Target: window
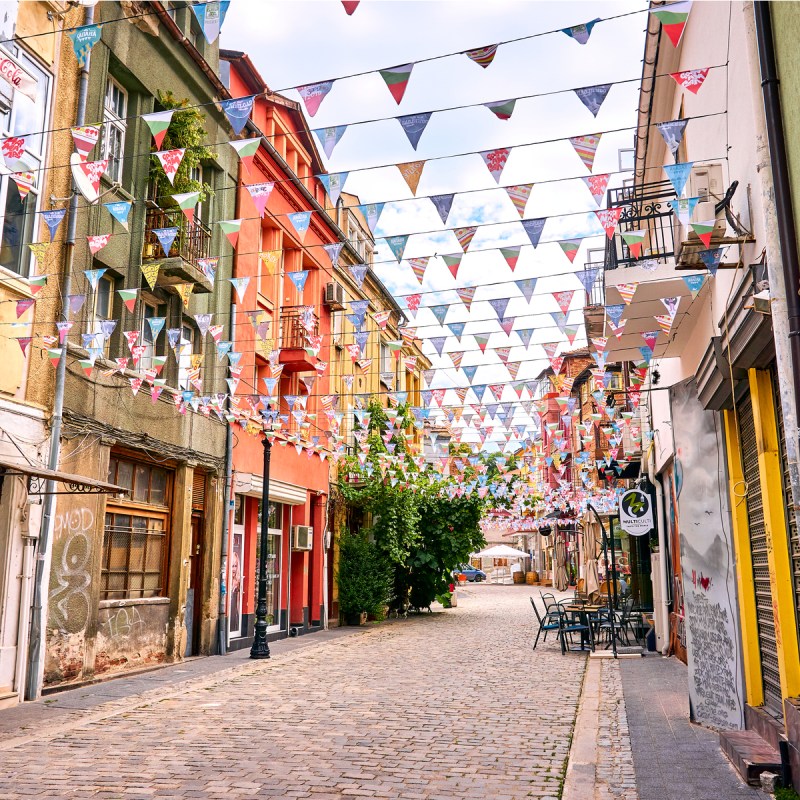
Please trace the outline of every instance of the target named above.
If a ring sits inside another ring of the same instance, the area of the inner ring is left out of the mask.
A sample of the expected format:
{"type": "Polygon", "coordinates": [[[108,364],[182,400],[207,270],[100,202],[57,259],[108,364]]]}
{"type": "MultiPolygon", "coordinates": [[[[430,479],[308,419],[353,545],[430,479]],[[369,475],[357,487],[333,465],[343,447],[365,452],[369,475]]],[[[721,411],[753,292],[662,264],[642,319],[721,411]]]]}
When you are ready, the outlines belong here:
{"type": "Polygon", "coordinates": [[[380,372],[394,372],[394,366],[392,360],[393,356],[391,351],[384,342],[381,342],[380,347],[380,372]]]}
{"type": "Polygon", "coordinates": [[[186,323],[182,326],[179,355],[179,389],[192,389],[191,382],[195,377],[199,377],[199,366],[195,366],[196,361],[195,357],[197,344],[199,341],[199,334],[190,323],[186,323]]]}
{"type": "Polygon", "coordinates": [[[97,288],[94,293],[91,318],[88,332],[94,335],[93,347],[102,347],[104,356],[108,354],[110,336],[115,326],[108,321],[114,320],[114,301],[115,281],[114,277],[107,274],[99,278],[97,288]]]}
{"type": "Polygon", "coordinates": [[[19,48],[13,48],[13,54],[28,72],[37,79],[38,87],[36,103],[20,92],[14,91],[11,109],[0,116],[3,137],[19,137],[23,139],[23,145],[16,158],[5,157],[6,166],[13,172],[32,171],[35,175],[35,185],[23,199],[15,182],[8,177],[0,178],[0,208],[2,212],[2,233],[0,237],[0,266],[24,277],[29,275],[32,255],[27,245],[35,240],[34,222],[39,200],[39,193],[44,177],[41,171],[45,156],[46,140],[44,133],[48,126],[47,113],[49,106],[49,76],[19,48]]]}
{"type": "MultiPolygon", "coordinates": [[[[205,208],[206,204],[204,201],[198,201],[194,208],[195,219],[199,222],[206,222],[205,212],[208,210],[205,208]]],[[[191,169],[190,177],[193,181],[197,181],[202,186],[204,183],[204,171],[202,166],[196,166],[191,169]]]]}
{"type": "Polygon", "coordinates": [[[109,503],[106,513],[102,557],[100,599],[126,599],[164,596],[169,515],[168,501],[171,484],[171,473],[156,465],[124,459],[112,456],[109,465],[109,480],[128,489],[127,501],[109,503]]]}
{"type": "Polygon", "coordinates": [[[108,167],[106,173],[110,180],[117,182],[122,181],[125,136],[128,99],[127,93],[113,78],[108,77],[104,107],[104,121],[102,151],[102,158],[108,159],[108,167]]]}
{"type": "Polygon", "coordinates": [[[160,318],[164,319],[166,307],[144,300],[143,305],[144,313],[141,321],[139,342],[147,348],[142,354],[138,367],[141,372],[153,368],[153,357],[157,355],[164,355],[165,349],[165,335],[160,333],[154,338],[153,329],[148,320],[160,318]]]}

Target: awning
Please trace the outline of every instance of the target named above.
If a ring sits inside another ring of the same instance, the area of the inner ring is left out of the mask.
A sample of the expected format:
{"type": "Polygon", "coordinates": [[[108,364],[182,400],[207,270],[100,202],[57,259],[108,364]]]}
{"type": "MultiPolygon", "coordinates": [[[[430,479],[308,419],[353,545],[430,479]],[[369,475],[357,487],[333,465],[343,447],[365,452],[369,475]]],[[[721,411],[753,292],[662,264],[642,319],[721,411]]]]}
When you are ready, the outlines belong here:
{"type": "Polygon", "coordinates": [[[18,462],[7,459],[0,458],[0,468],[4,475],[30,476],[31,480],[29,488],[29,494],[46,494],[43,484],[44,481],[52,481],[63,484],[67,487],[67,492],[55,492],[55,494],[70,493],[126,494],[127,490],[123,487],[89,477],[50,469],[40,465],[18,462]]]}
{"type": "MultiPolygon", "coordinates": [[[[269,492],[269,497],[271,501],[294,505],[303,505],[307,500],[307,488],[281,481],[270,477],[269,492]]],[[[263,480],[261,475],[236,471],[234,475],[234,493],[246,495],[260,499],[262,494],[263,480]]]]}

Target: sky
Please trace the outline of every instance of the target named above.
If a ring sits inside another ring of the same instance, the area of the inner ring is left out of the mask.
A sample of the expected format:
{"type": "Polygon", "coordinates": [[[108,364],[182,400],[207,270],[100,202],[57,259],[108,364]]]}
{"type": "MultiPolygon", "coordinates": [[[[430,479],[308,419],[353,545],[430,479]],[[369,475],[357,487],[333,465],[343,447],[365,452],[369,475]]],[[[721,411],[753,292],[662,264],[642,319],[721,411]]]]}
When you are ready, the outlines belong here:
{"type": "MultiPolygon", "coordinates": [[[[479,365],[473,384],[509,381],[509,374],[491,348],[512,346],[509,361],[522,361],[517,380],[534,379],[548,363],[540,343],[562,340],[561,350],[572,349],[549,315],[559,308],[551,292],[577,289],[568,315],[569,325],[582,323],[583,290],[574,273],[588,260],[601,260],[605,237],[593,213],[597,206],[581,178],[590,174],[565,137],[604,132],[596,157],[593,173],[620,172],[620,150],[632,148],[647,16],[644,2],[533,2],[529,0],[363,0],[351,17],[337,0],[233,0],[222,30],[221,47],[247,51],[270,88],[297,100],[296,86],[337,79],[309,125],[314,128],[384,119],[349,127],[327,161],[329,172],[350,172],[345,189],[367,202],[387,202],[375,236],[410,234],[404,258],[462,252],[451,227],[481,224],[454,280],[441,258],[430,259],[422,287],[406,262],[398,263],[387,246],[378,239],[374,270],[396,297],[422,291],[422,306],[411,323],[423,338],[449,335],[440,358],[429,343],[424,347],[437,371],[432,387],[467,386],[467,377],[453,367],[447,351],[466,350],[461,366],[479,365]],[[513,147],[499,185],[534,184],[524,218],[548,217],[539,247],[524,246],[513,274],[496,246],[530,245],[516,211],[477,153],[499,147],[513,147]],[[415,66],[399,107],[376,70],[454,53],[415,66]],[[415,152],[395,116],[468,105],[472,107],[434,113],[415,152]],[[535,328],[532,344],[526,350],[517,335],[504,333],[488,300],[511,296],[505,316],[515,318],[514,328],[535,328]],[[572,89],[615,82],[595,119],[572,89]],[[394,164],[428,158],[415,198],[394,164]],[[461,343],[440,325],[426,305],[451,304],[444,322],[468,322],[461,343]],[[465,56],[462,51],[503,42],[486,70],[465,56]],[[510,120],[498,120],[482,103],[520,97],[510,120]],[[443,224],[428,196],[457,192],[447,223],[443,224]],[[598,19],[587,44],[581,45],[559,29],[598,19]],[[572,265],[555,241],[589,234],[572,265]],[[454,287],[478,286],[470,312],[459,302],[454,287]],[[530,305],[512,281],[539,277],[530,305]],[[492,335],[485,353],[480,352],[470,332],[492,335]]],[[[509,385],[501,401],[508,403],[518,398],[509,385]]],[[[624,174],[612,175],[610,187],[621,185],[624,174]]],[[[519,408],[515,423],[528,420],[519,408]]],[[[573,346],[586,341],[582,329],[573,346]]],[[[458,402],[451,391],[444,404],[458,402]]]]}

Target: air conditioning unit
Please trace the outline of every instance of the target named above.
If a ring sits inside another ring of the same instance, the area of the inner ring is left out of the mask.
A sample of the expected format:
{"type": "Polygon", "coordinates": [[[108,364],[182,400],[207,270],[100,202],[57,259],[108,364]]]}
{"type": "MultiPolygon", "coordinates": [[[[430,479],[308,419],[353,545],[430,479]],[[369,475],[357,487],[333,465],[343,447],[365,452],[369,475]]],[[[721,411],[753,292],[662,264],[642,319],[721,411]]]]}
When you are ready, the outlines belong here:
{"type": "Polygon", "coordinates": [[[330,282],[325,285],[324,300],[324,304],[332,308],[336,308],[340,309],[344,308],[345,299],[343,286],[336,282],[330,282]]]}
{"type": "Polygon", "coordinates": [[[308,551],[312,550],[313,538],[313,527],[299,525],[292,528],[292,549],[308,551]]]}
{"type": "Polygon", "coordinates": [[[694,221],[706,221],[716,218],[714,236],[724,236],[726,228],[726,222],[724,212],[720,212],[719,219],[715,213],[715,205],[724,197],[723,176],[722,166],[719,164],[698,165],[692,168],[689,179],[689,197],[698,197],[699,201],[693,215],[694,221]]]}

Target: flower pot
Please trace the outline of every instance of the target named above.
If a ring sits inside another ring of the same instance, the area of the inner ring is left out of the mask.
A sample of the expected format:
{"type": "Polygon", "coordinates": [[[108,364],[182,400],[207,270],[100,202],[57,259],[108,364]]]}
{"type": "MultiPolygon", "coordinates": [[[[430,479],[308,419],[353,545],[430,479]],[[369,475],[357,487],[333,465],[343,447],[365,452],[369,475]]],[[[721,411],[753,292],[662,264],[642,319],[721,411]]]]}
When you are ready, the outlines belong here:
{"type": "Polygon", "coordinates": [[[363,612],[359,613],[355,613],[347,615],[345,619],[347,625],[352,626],[361,626],[366,625],[367,619],[367,612],[363,612]]]}

